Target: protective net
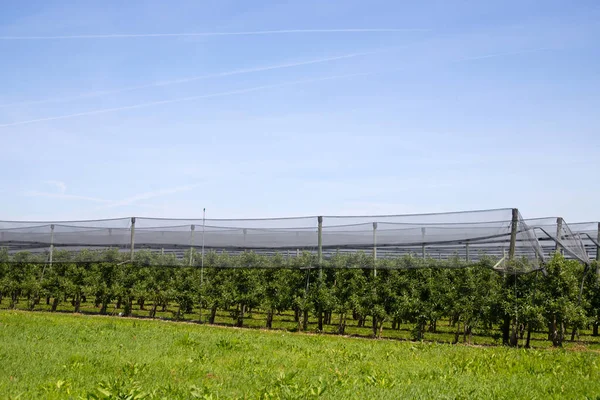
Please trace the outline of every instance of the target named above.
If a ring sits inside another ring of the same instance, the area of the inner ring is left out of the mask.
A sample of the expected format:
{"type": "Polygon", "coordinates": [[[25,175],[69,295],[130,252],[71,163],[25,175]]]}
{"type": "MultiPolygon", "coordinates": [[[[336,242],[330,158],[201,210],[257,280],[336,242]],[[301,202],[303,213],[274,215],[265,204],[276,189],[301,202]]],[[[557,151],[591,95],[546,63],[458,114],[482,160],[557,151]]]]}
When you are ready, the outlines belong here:
{"type": "Polygon", "coordinates": [[[568,225],[573,233],[578,234],[583,243],[584,246],[589,257],[593,259],[600,260],[600,254],[599,250],[600,246],[600,222],[585,222],[581,223],[573,223],[568,225]]]}
{"type": "Polygon", "coordinates": [[[199,255],[214,252],[236,255],[250,251],[257,254],[281,257],[285,259],[298,258],[307,253],[325,260],[337,254],[361,252],[372,253],[376,261],[401,257],[430,260],[462,260],[475,263],[485,257],[493,260],[494,268],[504,270],[510,268],[509,260],[521,260],[520,267],[523,273],[538,269],[550,251],[539,244],[539,237],[547,238],[546,232],[554,233],[553,239],[572,256],[581,260],[589,260],[579,232],[573,233],[564,221],[560,227],[550,219],[524,220],[515,208],[477,211],[404,215],[298,217],[259,219],[185,219],[129,218],[88,221],[36,222],[0,221],[0,247],[7,248],[12,260],[26,252],[38,262],[78,260],[120,262],[146,260],[153,265],[197,265],[205,260],[199,255]]]}
{"type": "Polygon", "coordinates": [[[526,223],[533,228],[537,235],[539,243],[543,250],[545,255],[548,256],[557,251],[563,253],[566,257],[576,259],[586,264],[590,264],[590,258],[588,251],[583,241],[584,236],[583,232],[573,231],[567,223],[561,218],[553,218],[540,218],[527,220],[526,223]]]}

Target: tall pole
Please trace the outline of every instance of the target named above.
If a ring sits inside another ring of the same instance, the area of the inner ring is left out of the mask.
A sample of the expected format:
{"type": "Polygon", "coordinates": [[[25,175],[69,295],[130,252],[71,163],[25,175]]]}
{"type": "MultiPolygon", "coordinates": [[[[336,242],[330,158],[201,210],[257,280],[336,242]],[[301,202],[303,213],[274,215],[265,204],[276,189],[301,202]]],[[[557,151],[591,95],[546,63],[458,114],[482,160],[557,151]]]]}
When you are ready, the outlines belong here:
{"type": "Polygon", "coordinates": [[[190,230],[191,228],[190,235],[190,246],[189,263],[190,268],[193,264],[193,260],[194,244],[194,237],[195,225],[192,224],[190,230]]]}
{"type": "Polygon", "coordinates": [[[53,262],[53,256],[54,238],[54,228],[55,228],[54,224],[51,224],[50,228],[51,230],[50,241],[49,260],[49,265],[51,266],[53,262]]]}
{"type": "Polygon", "coordinates": [[[562,253],[561,249],[561,245],[558,243],[560,242],[562,237],[563,219],[559,216],[557,219],[556,235],[556,239],[555,252],[560,252],[562,253]]]}
{"type": "MultiPolygon", "coordinates": [[[[597,232],[597,242],[598,244],[596,248],[596,260],[600,262],[600,222],[598,223],[597,232]]],[[[600,272],[600,267],[599,270],[600,272]]]]}
{"type": "Polygon", "coordinates": [[[322,276],[322,234],[323,222],[323,218],[322,216],[318,216],[318,254],[319,274],[320,279],[322,276]]]}
{"type": "Polygon", "coordinates": [[[207,209],[203,208],[203,218],[202,235],[202,239],[201,260],[201,285],[203,282],[203,276],[204,264],[205,244],[205,228],[206,210],[207,209]]]}
{"type": "Polygon", "coordinates": [[[466,242],[466,261],[469,262],[470,262],[470,255],[469,242],[466,242]]]}
{"type": "Polygon", "coordinates": [[[511,232],[510,236],[509,259],[512,261],[514,257],[516,248],[516,242],[518,229],[519,215],[518,209],[514,208],[512,211],[511,232]]]}
{"type": "Polygon", "coordinates": [[[130,262],[132,262],[133,264],[134,258],[134,254],[135,234],[135,225],[136,219],[135,217],[131,217],[131,226],[130,245],[130,262]]]}
{"type": "Polygon", "coordinates": [[[373,222],[373,261],[374,271],[373,273],[376,278],[377,274],[377,270],[376,266],[377,256],[377,226],[378,226],[377,222],[373,222]]]}
{"type": "Polygon", "coordinates": [[[421,228],[422,238],[422,258],[425,259],[426,257],[425,237],[426,233],[426,228],[424,227],[421,228]]]}

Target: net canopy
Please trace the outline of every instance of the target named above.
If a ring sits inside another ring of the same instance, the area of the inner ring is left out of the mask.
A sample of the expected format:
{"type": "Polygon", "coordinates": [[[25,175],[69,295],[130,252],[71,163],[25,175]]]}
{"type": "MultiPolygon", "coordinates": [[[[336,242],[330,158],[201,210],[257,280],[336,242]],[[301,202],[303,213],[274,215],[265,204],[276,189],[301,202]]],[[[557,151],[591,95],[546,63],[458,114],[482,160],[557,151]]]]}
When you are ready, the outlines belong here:
{"type": "Polygon", "coordinates": [[[590,264],[590,257],[583,241],[584,233],[572,230],[568,224],[561,217],[544,218],[532,219],[526,221],[529,226],[536,232],[540,245],[547,256],[556,251],[560,251],[567,256],[574,258],[586,264],[590,264]]]}
{"type": "MultiPolygon", "coordinates": [[[[136,217],[104,220],[42,222],[20,221],[0,221],[0,247],[7,248],[10,255],[22,252],[41,254],[52,260],[52,254],[58,252],[64,257],[66,253],[91,255],[95,250],[114,249],[125,261],[129,255],[132,261],[140,251],[158,252],[165,257],[159,262],[168,263],[188,258],[190,262],[198,256],[194,254],[200,250],[237,254],[248,251],[269,255],[278,254],[294,258],[305,252],[322,255],[325,260],[335,254],[362,251],[372,253],[378,259],[412,256],[428,259],[440,259],[461,258],[467,261],[476,261],[485,256],[499,260],[497,268],[505,268],[508,259],[517,258],[527,261],[528,268],[537,269],[550,252],[548,246],[541,246],[538,238],[554,240],[570,255],[584,262],[590,262],[582,237],[587,226],[573,232],[566,223],[558,224],[557,219],[524,220],[516,209],[508,209],[406,215],[342,216],[324,216],[254,219],[173,219],[136,217]]],[[[116,257],[113,251],[109,256],[95,257],[116,257]]]]}

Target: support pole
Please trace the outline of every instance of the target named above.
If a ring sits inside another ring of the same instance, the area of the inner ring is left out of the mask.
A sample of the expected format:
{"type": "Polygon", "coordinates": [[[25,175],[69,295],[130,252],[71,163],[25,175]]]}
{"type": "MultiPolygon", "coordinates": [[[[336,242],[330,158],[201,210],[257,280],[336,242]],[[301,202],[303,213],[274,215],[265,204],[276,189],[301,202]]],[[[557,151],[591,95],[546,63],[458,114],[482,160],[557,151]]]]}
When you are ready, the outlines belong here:
{"type": "Polygon", "coordinates": [[[203,282],[204,260],[205,248],[205,224],[206,210],[204,207],[203,212],[203,218],[202,235],[202,239],[201,260],[201,285],[203,282]]]}
{"type": "Polygon", "coordinates": [[[512,211],[511,232],[510,236],[509,259],[511,262],[514,258],[516,247],[516,242],[518,229],[519,215],[518,209],[514,208],[512,211]]]}
{"type": "Polygon", "coordinates": [[[131,217],[131,226],[130,245],[130,260],[133,264],[134,259],[134,255],[135,235],[135,225],[136,219],[135,217],[131,217]]]}
{"type": "Polygon", "coordinates": [[[470,262],[470,255],[469,242],[466,242],[466,261],[469,262],[470,262]]]}
{"type": "Polygon", "coordinates": [[[373,222],[373,249],[374,275],[376,278],[377,274],[376,264],[377,258],[377,222],[373,222]]]}
{"type": "Polygon", "coordinates": [[[189,260],[189,264],[190,268],[193,264],[194,242],[194,237],[195,225],[192,224],[190,228],[191,229],[190,234],[190,249],[189,260]]]}
{"type": "MultiPolygon", "coordinates": [[[[599,244],[596,248],[596,260],[600,262],[600,222],[598,223],[597,234],[597,243],[599,243],[599,244]]],[[[600,272],[600,267],[599,270],[600,272]]]]}
{"type": "Polygon", "coordinates": [[[560,217],[557,218],[556,239],[555,252],[560,252],[562,255],[562,249],[560,244],[558,243],[561,241],[562,235],[563,219],[560,217]]]}
{"type": "Polygon", "coordinates": [[[319,277],[323,276],[322,275],[322,232],[323,218],[322,216],[318,216],[318,255],[319,273],[319,277]]]}
{"type": "Polygon", "coordinates": [[[54,239],[54,228],[55,228],[54,224],[51,224],[50,228],[51,230],[50,241],[49,260],[49,265],[51,266],[53,262],[53,257],[54,239]]]}
{"type": "Polygon", "coordinates": [[[422,238],[422,258],[425,259],[426,257],[425,237],[426,233],[426,228],[424,227],[421,228],[422,238]]]}

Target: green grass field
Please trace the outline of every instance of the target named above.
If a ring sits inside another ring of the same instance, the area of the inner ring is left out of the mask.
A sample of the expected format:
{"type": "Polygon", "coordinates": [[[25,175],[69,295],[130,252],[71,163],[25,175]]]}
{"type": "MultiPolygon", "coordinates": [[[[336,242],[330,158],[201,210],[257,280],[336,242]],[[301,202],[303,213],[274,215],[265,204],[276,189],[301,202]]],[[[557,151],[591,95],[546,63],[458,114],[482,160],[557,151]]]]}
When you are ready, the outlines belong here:
{"type": "Polygon", "coordinates": [[[195,324],[109,317],[14,311],[0,311],[0,393],[2,398],[199,398],[300,399],[317,397],[346,399],[451,398],[541,398],[600,398],[600,358],[597,352],[587,349],[554,350],[542,349],[532,350],[364,339],[272,331],[218,327],[195,324]]]}

